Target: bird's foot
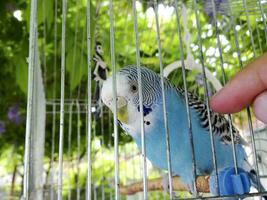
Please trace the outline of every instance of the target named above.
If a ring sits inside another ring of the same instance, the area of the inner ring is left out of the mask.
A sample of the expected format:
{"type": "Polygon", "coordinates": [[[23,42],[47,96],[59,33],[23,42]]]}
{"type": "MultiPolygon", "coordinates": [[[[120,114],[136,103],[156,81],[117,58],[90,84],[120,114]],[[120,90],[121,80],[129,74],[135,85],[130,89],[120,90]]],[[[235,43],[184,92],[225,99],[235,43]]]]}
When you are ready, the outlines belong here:
{"type": "Polygon", "coordinates": [[[169,178],[168,173],[167,173],[163,175],[162,180],[162,184],[164,192],[168,192],[169,190],[169,186],[170,188],[169,183],[169,178]]]}
{"type": "Polygon", "coordinates": [[[96,120],[100,119],[102,115],[101,105],[98,104],[98,106],[96,106],[94,111],[93,114],[93,115],[95,119],[96,120]]]}

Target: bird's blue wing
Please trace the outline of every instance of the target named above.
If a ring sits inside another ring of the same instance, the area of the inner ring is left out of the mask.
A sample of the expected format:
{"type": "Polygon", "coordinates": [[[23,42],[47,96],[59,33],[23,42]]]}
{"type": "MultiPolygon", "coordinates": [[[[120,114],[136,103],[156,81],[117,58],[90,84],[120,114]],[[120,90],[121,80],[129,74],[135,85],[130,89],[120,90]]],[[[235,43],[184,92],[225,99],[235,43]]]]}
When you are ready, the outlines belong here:
{"type": "MultiPolygon", "coordinates": [[[[231,128],[232,130],[234,142],[236,144],[243,144],[243,145],[247,144],[245,140],[240,136],[238,131],[234,126],[230,126],[230,122],[222,115],[218,113],[216,113],[211,110],[210,111],[210,117],[211,121],[212,133],[219,137],[221,141],[222,142],[226,144],[231,144],[232,141],[231,136],[231,128]]],[[[208,131],[210,130],[209,125],[208,114],[207,105],[197,96],[189,92],[188,93],[188,101],[190,108],[196,112],[199,117],[200,121],[200,125],[208,131]]],[[[180,88],[176,88],[177,93],[183,97],[184,97],[184,90],[180,88]]]]}

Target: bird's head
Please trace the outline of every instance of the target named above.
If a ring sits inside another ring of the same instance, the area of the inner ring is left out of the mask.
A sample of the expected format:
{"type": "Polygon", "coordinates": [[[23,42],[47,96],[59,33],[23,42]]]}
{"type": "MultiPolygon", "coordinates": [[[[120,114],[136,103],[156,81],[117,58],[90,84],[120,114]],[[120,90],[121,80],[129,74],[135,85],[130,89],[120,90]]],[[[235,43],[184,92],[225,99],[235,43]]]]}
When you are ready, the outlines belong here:
{"type": "Polygon", "coordinates": [[[97,54],[103,56],[104,52],[102,46],[103,45],[99,42],[96,42],[95,50],[97,54]]]}
{"type": "MultiPolygon", "coordinates": [[[[131,124],[141,117],[140,116],[139,98],[138,77],[137,70],[136,66],[128,66],[130,67],[125,67],[120,70],[116,73],[117,97],[116,99],[117,103],[117,108],[118,118],[122,123],[127,124],[131,124]]],[[[141,67],[142,86],[143,102],[144,113],[149,112],[152,107],[158,100],[161,94],[160,77],[156,73],[151,70],[141,67]]],[[[102,100],[113,112],[113,102],[112,77],[109,77],[103,84],[101,95],[102,100]]]]}

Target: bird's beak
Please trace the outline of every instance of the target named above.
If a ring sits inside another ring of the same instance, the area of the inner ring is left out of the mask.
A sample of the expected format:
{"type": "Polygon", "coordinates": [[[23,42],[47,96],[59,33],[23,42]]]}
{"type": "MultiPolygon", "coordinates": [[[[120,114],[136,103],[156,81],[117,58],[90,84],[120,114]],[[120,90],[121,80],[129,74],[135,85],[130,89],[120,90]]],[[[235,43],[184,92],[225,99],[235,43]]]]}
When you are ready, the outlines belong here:
{"type": "Polygon", "coordinates": [[[127,123],[128,121],[128,113],[127,104],[127,100],[123,97],[118,96],[117,99],[117,105],[118,111],[117,109],[118,119],[123,123],[127,123]]]}

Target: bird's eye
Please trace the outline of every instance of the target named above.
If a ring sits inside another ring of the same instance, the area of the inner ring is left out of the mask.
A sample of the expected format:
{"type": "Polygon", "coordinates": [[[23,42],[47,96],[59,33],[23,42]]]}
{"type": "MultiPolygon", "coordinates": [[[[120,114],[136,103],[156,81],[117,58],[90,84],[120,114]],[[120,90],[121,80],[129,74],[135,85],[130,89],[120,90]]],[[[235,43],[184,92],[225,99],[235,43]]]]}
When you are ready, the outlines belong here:
{"type": "Polygon", "coordinates": [[[133,93],[137,92],[137,87],[134,85],[132,85],[131,88],[132,92],[135,92],[133,93]]]}

